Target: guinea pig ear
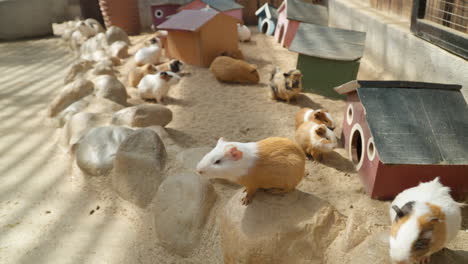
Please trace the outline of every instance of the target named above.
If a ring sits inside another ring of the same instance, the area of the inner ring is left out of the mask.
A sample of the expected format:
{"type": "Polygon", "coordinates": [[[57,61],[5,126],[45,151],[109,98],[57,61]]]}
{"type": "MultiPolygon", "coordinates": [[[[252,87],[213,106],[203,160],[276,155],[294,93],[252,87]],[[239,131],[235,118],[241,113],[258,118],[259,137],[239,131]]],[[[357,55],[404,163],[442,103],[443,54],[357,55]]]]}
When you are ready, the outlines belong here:
{"type": "Polygon", "coordinates": [[[316,134],[320,136],[322,136],[326,134],[326,128],[323,126],[319,126],[316,130],[316,134]]]}
{"type": "Polygon", "coordinates": [[[233,146],[229,148],[228,149],[225,153],[225,157],[227,157],[235,161],[237,161],[241,159],[243,155],[243,152],[239,150],[238,149],[237,147],[233,146]]]}
{"type": "Polygon", "coordinates": [[[326,121],[326,117],[324,113],[320,110],[319,110],[315,112],[314,111],[314,115],[315,119],[323,121],[326,121]]]}
{"type": "Polygon", "coordinates": [[[224,142],[225,141],[224,137],[220,137],[217,142],[217,144],[220,144],[224,142]]]}
{"type": "Polygon", "coordinates": [[[397,205],[393,205],[392,208],[396,213],[396,218],[398,219],[404,217],[404,213],[403,212],[397,205]]]}
{"type": "Polygon", "coordinates": [[[286,79],[287,78],[291,75],[288,73],[283,73],[283,75],[286,79]]]}

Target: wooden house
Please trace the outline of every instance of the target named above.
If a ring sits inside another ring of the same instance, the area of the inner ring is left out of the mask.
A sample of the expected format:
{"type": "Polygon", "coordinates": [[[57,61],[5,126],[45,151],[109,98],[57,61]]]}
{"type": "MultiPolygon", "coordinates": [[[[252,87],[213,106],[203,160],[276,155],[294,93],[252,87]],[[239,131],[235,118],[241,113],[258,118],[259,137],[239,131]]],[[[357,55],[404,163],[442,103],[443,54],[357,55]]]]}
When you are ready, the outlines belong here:
{"type": "Polygon", "coordinates": [[[442,183],[450,187],[455,195],[465,195],[468,191],[468,109],[466,101],[460,91],[461,86],[457,85],[400,81],[352,81],[335,88],[337,92],[347,96],[347,107],[343,123],[342,139],[351,159],[354,164],[367,193],[373,198],[390,199],[405,189],[416,186],[420,182],[429,181],[439,176],[442,183]]]}
{"type": "Polygon", "coordinates": [[[167,57],[179,59],[186,63],[205,67],[209,67],[214,58],[223,52],[234,52],[238,50],[238,39],[237,26],[238,20],[228,15],[212,10],[207,9],[203,10],[183,10],[172,16],[166,21],[159,25],[157,29],[167,30],[167,36],[163,41],[166,54],[167,57]]]}
{"type": "Polygon", "coordinates": [[[160,24],[167,20],[168,17],[172,15],[177,13],[179,8],[183,5],[191,1],[189,0],[154,0],[150,2],[151,4],[151,13],[153,24],[156,27],[160,24]]]}
{"type": "Polygon", "coordinates": [[[278,14],[277,9],[272,6],[268,3],[266,3],[256,11],[255,14],[258,18],[258,31],[270,36],[274,35],[278,18],[278,14]]]}
{"type": "Polygon", "coordinates": [[[343,98],[337,93],[332,88],[356,79],[360,63],[360,59],[363,55],[365,47],[365,41],[366,33],[311,24],[301,23],[293,40],[289,48],[292,51],[299,53],[296,67],[303,73],[303,87],[305,91],[314,92],[328,97],[343,98]]]}
{"type": "Polygon", "coordinates": [[[306,23],[327,26],[328,24],[328,9],[325,7],[320,5],[316,5],[298,0],[285,0],[282,5],[278,9],[278,19],[275,32],[275,40],[284,47],[289,47],[296,34],[300,24],[306,23]]]}
{"type": "Polygon", "coordinates": [[[237,3],[232,0],[194,0],[180,8],[182,10],[196,10],[204,8],[208,6],[213,9],[220,12],[233,17],[237,19],[239,23],[243,23],[242,10],[243,6],[237,3]]]}

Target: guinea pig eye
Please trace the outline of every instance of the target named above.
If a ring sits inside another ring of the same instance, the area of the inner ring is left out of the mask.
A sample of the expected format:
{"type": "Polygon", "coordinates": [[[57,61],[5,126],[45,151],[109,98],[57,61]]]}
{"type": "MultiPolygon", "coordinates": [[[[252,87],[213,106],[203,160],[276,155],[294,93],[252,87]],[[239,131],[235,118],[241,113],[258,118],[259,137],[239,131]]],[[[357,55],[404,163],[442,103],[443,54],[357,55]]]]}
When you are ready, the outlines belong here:
{"type": "Polygon", "coordinates": [[[220,164],[221,162],[220,158],[219,160],[217,160],[213,163],[216,164],[220,164]]]}

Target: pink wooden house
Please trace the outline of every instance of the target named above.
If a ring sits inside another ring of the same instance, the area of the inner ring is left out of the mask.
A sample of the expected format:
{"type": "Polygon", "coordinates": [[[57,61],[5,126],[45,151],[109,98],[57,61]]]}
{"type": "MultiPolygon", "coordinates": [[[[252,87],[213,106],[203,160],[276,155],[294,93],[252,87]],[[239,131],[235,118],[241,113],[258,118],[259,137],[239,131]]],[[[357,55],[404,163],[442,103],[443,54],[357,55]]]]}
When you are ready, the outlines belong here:
{"type": "Polygon", "coordinates": [[[153,25],[156,27],[160,24],[167,20],[168,17],[177,13],[179,8],[183,5],[191,1],[189,0],[153,0],[149,3],[151,3],[151,10],[153,25]]]}
{"type": "Polygon", "coordinates": [[[299,27],[299,23],[307,23],[328,26],[328,9],[324,6],[303,2],[299,0],[285,0],[278,9],[279,14],[274,37],[276,41],[284,47],[288,48],[290,45],[299,27]]]}
{"type": "Polygon", "coordinates": [[[180,10],[196,10],[208,7],[220,12],[238,19],[240,23],[243,23],[243,16],[242,12],[243,6],[231,0],[194,0],[186,5],[180,8],[180,10]]]}

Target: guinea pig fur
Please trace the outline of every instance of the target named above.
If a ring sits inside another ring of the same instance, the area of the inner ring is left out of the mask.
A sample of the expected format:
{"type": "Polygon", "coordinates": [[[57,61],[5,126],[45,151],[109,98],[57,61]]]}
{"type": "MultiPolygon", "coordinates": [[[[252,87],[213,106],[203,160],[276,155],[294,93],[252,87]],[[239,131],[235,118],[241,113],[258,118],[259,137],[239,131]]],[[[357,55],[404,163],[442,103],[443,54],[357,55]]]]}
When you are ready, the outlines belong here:
{"type": "Polygon", "coordinates": [[[180,76],[172,72],[163,72],[165,71],[154,74],[148,74],[143,77],[138,85],[139,96],[143,99],[155,99],[158,103],[162,103],[163,99],[167,94],[171,85],[176,84],[180,80],[180,76]]]}
{"type": "Polygon", "coordinates": [[[444,248],[449,242],[455,238],[461,227],[461,212],[460,208],[462,204],[455,202],[450,195],[450,188],[442,185],[438,177],[429,182],[421,183],[417,186],[406,190],[397,195],[390,207],[390,217],[392,222],[390,240],[390,254],[391,258],[394,262],[403,264],[420,263],[429,263],[432,254],[444,248]]]}
{"type": "Polygon", "coordinates": [[[226,141],[222,138],[219,139],[215,148],[203,157],[197,166],[197,172],[201,175],[210,178],[222,178],[241,185],[245,187],[246,196],[241,200],[245,206],[251,202],[255,193],[259,189],[267,189],[272,193],[286,193],[294,190],[304,176],[305,170],[305,155],[298,145],[286,138],[275,137],[271,137],[257,142],[242,143],[238,142],[230,142],[226,141]]]}
{"type": "Polygon", "coordinates": [[[250,41],[251,37],[251,33],[250,29],[246,26],[238,23],[237,25],[237,29],[238,33],[239,41],[244,42],[250,41]]]}
{"type": "Polygon", "coordinates": [[[178,73],[183,69],[184,63],[183,63],[179,60],[171,60],[171,61],[161,64],[155,67],[157,71],[170,71],[176,73],[178,73]]]}
{"type": "Polygon", "coordinates": [[[278,67],[276,67],[271,76],[270,83],[271,91],[271,95],[272,99],[279,99],[287,101],[289,103],[292,98],[296,99],[299,94],[301,93],[302,89],[302,73],[298,70],[292,70],[286,73],[282,73],[278,67]]]}
{"type": "Polygon", "coordinates": [[[227,51],[223,52],[218,56],[226,56],[236,59],[241,60],[245,60],[243,55],[241,51],[238,49],[234,51],[227,51]]]}
{"type": "Polygon", "coordinates": [[[334,130],[336,126],[336,125],[330,113],[325,109],[318,109],[314,110],[309,108],[301,108],[296,114],[295,118],[296,130],[302,123],[310,121],[319,124],[323,124],[327,126],[330,130],[334,130]]]}
{"type": "Polygon", "coordinates": [[[304,122],[296,131],[296,141],[306,154],[312,156],[314,160],[319,161],[322,159],[322,153],[327,153],[332,152],[337,145],[337,140],[334,132],[329,129],[323,124],[317,124],[313,122],[304,122]]]}
{"type": "Polygon", "coordinates": [[[259,81],[259,76],[256,65],[253,65],[241,60],[234,59],[226,56],[220,56],[215,58],[210,67],[210,70],[214,75],[218,81],[225,82],[235,83],[250,84],[257,84],[259,81]]]}
{"type": "Polygon", "coordinates": [[[150,64],[147,64],[141,67],[136,67],[136,66],[131,70],[130,71],[128,75],[128,86],[133,87],[137,87],[139,83],[144,76],[148,74],[155,74],[157,71],[154,66],[150,64]]]}
{"type": "Polygon", "coordinates": [[[151,46],[145,47],[140,48],[136,53],[134,57],[137,66],[141,66],[145,64],[157,64],[160,62],[161,52],[160,46],[156,44],[152,44],[151,46]]]}

